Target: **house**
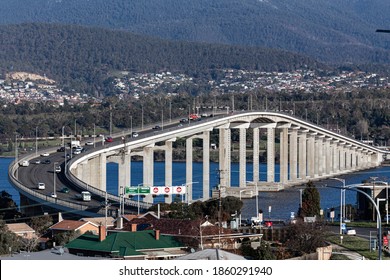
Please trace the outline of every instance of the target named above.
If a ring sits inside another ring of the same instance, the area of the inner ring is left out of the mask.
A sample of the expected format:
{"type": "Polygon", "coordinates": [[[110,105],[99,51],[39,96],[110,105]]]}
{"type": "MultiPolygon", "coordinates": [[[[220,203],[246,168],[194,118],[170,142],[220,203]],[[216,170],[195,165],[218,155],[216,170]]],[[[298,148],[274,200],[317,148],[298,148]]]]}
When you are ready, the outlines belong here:
{"type": "Polygon", "coordinates": [[[80,221],[88,221],[96,225],[103,225],[107,227],[105,228],[113,228],[115,225],[115,218],[111,217],[108,216],[107,218],[103,217],[85,217],[80,219],[80,221]]]}
{"type": "Polygon", "coordinates": [[[77,232],[81,234],[83,234],[87,232],[92,232],[92,233],[97,235],[98,234],[99,226],[96,224],[89,221],[84,221],[66,220],[62,220],[55,224],[48,229],[52,231],[52,236],[54,236],[57,234],[67,232],[77,232]]]}
{"type": "Polygon", "coordinates": [[[99,226],[99,235],[87,234],[82,235],[66,244],[65,246],[69,251],[69,253],[81,256],[85,256],[102,257],[124,259],[135,259],[139,260],[148,259],[172,259],[186,254],[184,246],[173,237],[160,234],[160,230],[149,230],[134,232],[112,232],[107,234],[106,230],[104,226],[99,226]]]}
{"type": "Polygon", "coordinates": [[[134,231],[159,229],[162,234],[171,236],[176,238],[189,247],[196,248],[214,248],[218,247],[223,248],[236,248],[237,246],[236,242],[240,235],[229,229],[216,226],[207,221],[195,220],[169,219],[154,219],[136,218],[128,222],[124,222],[123,226],[123,230],[135,232],[134,231]]]}
{"type": "Polygon", "coordinates": [[[30,239],[36,237],[36,234],[34,229],[33,229],[25,223],[15,223],[11,224],[8,224],[6,225],[9,231],[10,231],[23,238],[30,239]]]}

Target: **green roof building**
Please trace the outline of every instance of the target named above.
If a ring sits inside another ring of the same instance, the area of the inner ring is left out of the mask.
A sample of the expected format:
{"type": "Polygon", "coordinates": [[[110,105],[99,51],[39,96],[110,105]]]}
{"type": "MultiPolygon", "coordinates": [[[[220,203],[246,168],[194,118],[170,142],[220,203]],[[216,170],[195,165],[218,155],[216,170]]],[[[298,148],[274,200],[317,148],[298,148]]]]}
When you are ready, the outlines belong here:
{"type": "Polygon", "coordinates": [[[69,253],[81,256],[87,256],[126,259],[169,259],[178,257],[186,254],[185,247],[172,236],[160,235],[160,230],[149,230],[133,232],[114,232],[107,235],[105,229],[101,225],[99,235],[87,234],[82,235],[71,241],[65,246],[69,251],[69,253]]]}

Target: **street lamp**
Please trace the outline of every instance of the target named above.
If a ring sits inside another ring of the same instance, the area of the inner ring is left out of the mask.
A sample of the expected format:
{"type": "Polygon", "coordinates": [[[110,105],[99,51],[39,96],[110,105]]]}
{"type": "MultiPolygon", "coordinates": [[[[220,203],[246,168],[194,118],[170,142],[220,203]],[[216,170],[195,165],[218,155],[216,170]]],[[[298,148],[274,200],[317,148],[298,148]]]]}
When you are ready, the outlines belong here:
{"type": "Polygon", "coordinates": [[[341,189],[340,190],[340,231],[340,235],[342,235],[342,230],[343,214],[345,214],[343,210],[343,202],[345,198],[345,189],[346,191],[345,184],[345,179],[335,178],[329,178],[335,180],[336,180],[343,183],[343,185],[341,189]]]}
{"type": "Polygon", "coordinates": [[[36,127],[35,130],[35,153],[36,157],[38,153],[38,144],[37,140],[38,136],[38,127],[36,127]]]}
{"type": "Polygon", "coordinates": [[[53,187],[53,197],[56,197],[56,164],[58,164],[58,162],[54,162],[53,167],[53,182],[54,180],[53,187]]]}
{"type": "Polygon", "coordinates": [[[377,218],[378,222],[377,226],[378,242],[378,259],[381,260],[382,258],[382,241],[381,222],[381,217],[378,205],[372,197],[365,192],[355,188],[357,188],[363,185],[361,184],[357,184],[353,185],[350,185],[342,188],[338,187],[327,186],[327,187],[334,188],[338,188],[346,190],[350,190],[358,192],[362,194],[368,198],[371,202],[375,208],[377,212],[377,218]]]}
{"type": "Polygon", "coordinates": [[[247,183],[254,183],[255,187],[256,204],[256,216],[258,219],[259,215],[259,211],[258,198],[258,188],[257,181],[253,182],[254,181],[247,181],[247,183]]]}
{"type": "MultiPolygon", "coordinates": [[[[242,219],[241,212],[240,210],[239,221],[239,226],[241,226],[242,219]]],[[[247,191],[245,190],[240,190],[239,193],[239,198],[241,202],[241,197],[242,199],[241,194],[241,193],[247,191]]]]}
{"type": "MultiPolygon", "coordinates": [[[[193,182],[188,182],[184,184],[182,184],[183,188],[185,185],[186,189],[186,195],[187,205],[191,204],[190,203],[190,200],[189,193],[193,194],[191,193],[193,192],[189,192],[190,185],[192,187],[193,184],[198,183],[200,182],[195,182],[191,181],[193,182]]],[[[191,199],[192,201],[192,196],[191,199]]]]}
{"type": "Polygon", "coordinates": [[[145,184],[141,183],[137,185],[137,192],[138,204],[137,202],[138,207],[138,211],[137,212],[139,217],[140,213],[140,192],[139,187],[144,185],[145,184]]]}

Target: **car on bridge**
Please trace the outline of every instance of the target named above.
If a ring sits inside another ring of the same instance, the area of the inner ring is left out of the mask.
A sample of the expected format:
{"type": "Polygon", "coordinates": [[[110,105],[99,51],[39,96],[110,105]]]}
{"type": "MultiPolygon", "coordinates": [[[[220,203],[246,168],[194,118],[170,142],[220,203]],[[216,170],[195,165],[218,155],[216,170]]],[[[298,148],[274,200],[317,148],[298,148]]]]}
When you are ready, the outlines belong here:
{"type": "Polygon", "coordinates": [[[45,183],[39,182],[37,188],[40,190],[44,190],[45,188],[45,183]]]}
{"type": "Polygon", "coordinates": [[[66,193],[66,194],[70,192],[69,188],[65,187],[64,187],[59,191],[62,193],[66,193]]]}
{"type": "Polygon", "coordinates": [[[46,157],[50,156],[50,154],[46,152],[41,154],[42,157],[46,157]]]}
{"type": "Polygon", "coordinates": [[[105,141],[109,143],[113,142],[113,138],[109,136],[105,138],[105,141]]]}
{"type": "Polygon", "coordinates": [[[140,135],[136,132],[133,132],[131,136],[134,138],[138,137],[140,135]]]}

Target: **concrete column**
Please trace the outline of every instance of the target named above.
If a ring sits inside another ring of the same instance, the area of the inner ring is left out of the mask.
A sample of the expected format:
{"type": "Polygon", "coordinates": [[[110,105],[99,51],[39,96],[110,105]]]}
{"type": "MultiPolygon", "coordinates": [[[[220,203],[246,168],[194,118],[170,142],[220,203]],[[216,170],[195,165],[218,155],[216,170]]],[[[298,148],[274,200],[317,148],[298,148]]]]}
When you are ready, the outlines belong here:
{"type": "MultiPolygon", "coordinates": [[[[154,183],[154,155],[153,146],[145,146],[143,150],[144,155],[143,160],[143,185],[146,187],[153,187],[154,183]]],[[[153,197],[151,194],[146,196],[144,199],[145,202],[153,203],[153,197]]]]}
{"type": "Polygon", "coordinates": [[[130,184],[130,155],[128,154],[121,156],[119,161],[118,164],[118,195],[120,192],[120,186],[124,186],[122,187],[129,186],[130,184]]]}
{"type": "Polygon", "coordinates": [[[356,147],[353,147],[352,150],[352,156],[351,154],[352,158],[351,164],[352,166],[352,170],[355,170],[357,166],[357,162],[356,158],[357,154],[356,151],[356,147]]]}
{"type": "Polygon", "coordinates": [[[344,171],[345,169],[345,151],[344,144],[341,144],[340,149],[340,171],[344,171]]]}
{"type": "Polygon", "coordinates": [[[191,202],[193,198],[192,186],[193,178],[193,139],[191,138],[187,138],[186,141],[186,176],[187,196],[187,202],[191,202]]]}
{"type": "Polygon", "coordinates": [[[330,147],[330,144],[331,138],[325,138],[324,152],[325,158],[325,173],[326,175],[330,175],[331,174],[332,156],[332,151],[330,147]]]}
{"type": "Polygon", "coordinates": [[[307,176],[307,131],[302,131],[299,135],[299,178],[304,180],[307,176]]]}
{"type": "Polygon", "coordinates": [[[253,128],[253,181],[256,182],[260,181],[259,172],[259,154],[260,150],[259,143],[260,139],[259,138],[259,128],[253,128]]]}
{"type": "MultiPolygon", "coordinates": [[[[165,185],[168,186],[172,186],[172,146],[173,142],[169,140],[165,142],[166,149],[165,150],[165,185]]],[[[172,195],[170,194],[164,197],[165,204],[166,203],[172,203],[172,195]]]]}
{"type": "Polygon", "coordinates": [[[313,133],[308,135],[308,148],[307,152],[308,156],[307,161],[308,161],[307,170],[309,178],[314,178],[315,176],[315,171],[314,167],[315,161],[315,133],[314,135],[313,133]]]}
{"type": "Polygon", "coordinates": [[[208,200],[210,197],[210,131],[204,131],[203,134],[203,199],[208,200]]]}
{"type": "Polygon", "coordinates": [[[267,182],[275,182],[275,128],[267,128],[267,182]]]}
{"type": "Polygon", "coordinates": [[[288,179],[288,128],[283,127],[282,129],[281,127],[280,138],[280,182],[283,183],[287,183],[288,179]]]}
{"type": "Polygon", "coordinates": [[[290,181],[296,181],[298,176],[297,177],[298,150],[298,130],[299,129],[295,128],[291,130],[290,137],[290,154],[289,152],[290,159],[289,157],[290,163],[290,181]]]}
{"type": "Polygon", "coordinates": [[[240,171],[239,178],[239,187],[240,187],[244,188],[246,185],[246,128],[240,128],[239,130],[240,134],[239,153],[239,173],[240,171]]]}
{"type": "Polygon", "coordinates": [[[106,191],[107,172],[107,164],[106,166],[107,160],[106,155],[103,153],[102,152],[99,156],[99,168],[96,174],[98,175],[99,180],[98,184],[100,184],[97,186],[99,190],[106,191]]]}
{"type": "Polygon", "coordinates": [[[338,173],[340,169],[339,168],[339,150],[338,141],[334,141],[332,145],[333,147],[333,173],[337,174],[338,173]]]}

